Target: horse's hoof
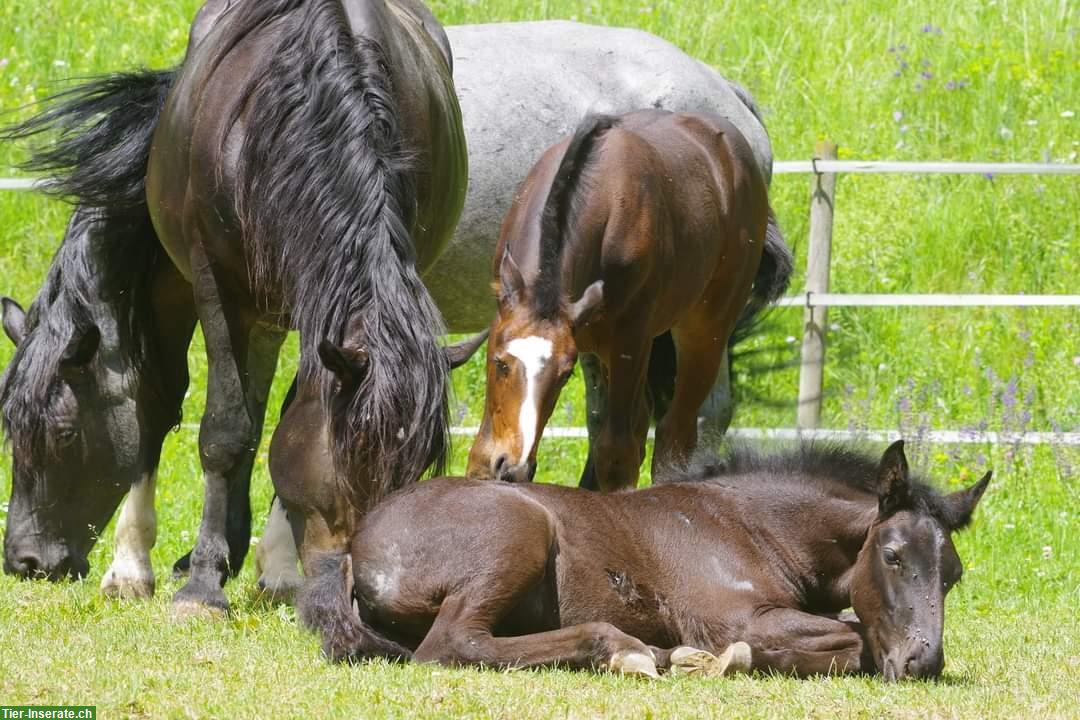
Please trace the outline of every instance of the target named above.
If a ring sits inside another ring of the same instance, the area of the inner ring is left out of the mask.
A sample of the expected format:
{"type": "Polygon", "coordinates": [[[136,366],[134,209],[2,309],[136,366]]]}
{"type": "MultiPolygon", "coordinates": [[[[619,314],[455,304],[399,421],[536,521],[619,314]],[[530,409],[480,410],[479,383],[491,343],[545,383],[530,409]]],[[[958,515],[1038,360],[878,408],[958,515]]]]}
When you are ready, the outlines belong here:
{"type": "Polygon", "coordinates": [[[649,655],[636,650],[619,651],[612,655],[608,668],[613,672],[628,675],[640,675],[655,678],[659,677],[654,659],[649,655]]]}
{"type": "Polygon", "coordinates": [[[218,587],[208,588],[196,586],[190,582],[177,592],[173,599],[172,612],[174,620],[185,620],[194,618],[205,619],[214,619],[223,617],[229,612],[229,605],[222,589],[218,587]]]}
{"type": "Polygon", "coordinates": [[[708,677],[721,677],[740,672],[749,672],[751,668],[751,650],[748,644],[740,641],[732,644],[718,657],[706,651],[690,647],[679,647],[672,651],[670,658],[670,666],[672,674],[696,674],[708,677]]]}
{"type": "Polygon", "coordinates": [[[155,590],[155,580],[152,574],[148,576],[143,574],[126,575],[110,567],[104,576],[99,589],[105,597],[124,600],[135,599],[147,599],[153,597],[155,590]]]}
{"type": "Polygon", "coordinates": [[[185,622],[195,620],[202,620],[215,621],[226,617],[227,611],[217,607],[208,606],[195,602],[174,600],[172,606],[172,619],[177,622],[185,622]]]}

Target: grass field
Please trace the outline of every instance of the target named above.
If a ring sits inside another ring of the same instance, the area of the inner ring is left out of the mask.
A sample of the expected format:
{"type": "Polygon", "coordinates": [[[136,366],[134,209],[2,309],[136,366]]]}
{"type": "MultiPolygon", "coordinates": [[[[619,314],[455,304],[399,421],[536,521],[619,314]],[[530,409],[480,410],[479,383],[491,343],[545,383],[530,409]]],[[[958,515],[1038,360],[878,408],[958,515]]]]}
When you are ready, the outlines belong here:
{"type": "MultiPolygon", "coordinates": [[[[388,666],[328,667],[287,608],[265,606],[254,596],[252,563],[228,588],[235,612],[223,622],[172,624],[167,600],[178,586],[166,577],[172,562],[194,541],[201,496],[194,430],[186,427],[169,439],[159,484],[158,594],[153,602],[120,604],[100,599],[96,587],[111,555],[111,529],[102,534],[86,582],[53,586],[0,578],[0,703],[97,704],[100,717],[286,717],[307,716],[494,717],[883,717],[1077,717],[1080,688],[1079,454],[1075,448],[945,447],[916,441],[922,428],[971,428],[1070,431],[1080,430],[1080,313],[1074,310],[980,310],[848,309],[831,312],[825,427],[900,428],[914,439],[914,458],[944,487],[957,487],[991,466],[996,476],[970,530],[958,539],[967,573],[949,601],[944,680],[888,686],[869,679],[794,680],[762,677],[720,681],[669,679],[656,683],[557,671],[505,673],[388,666]]],[[[473,0],[433,3],[442,21],[451,23],[560,17],[645,28],[668,39],[748,86],[764,108],[777,159],[806,159],[819,138],[833,139],[844,158],[1076,162],[1080,144],[1080,12],[1075,1],[768,3],[704,0],[621,2],[473,0]]],[[[1080,184],[1073,178],[854,176],[840,179],[832,283],[838,292],[1080,293],[1080,184]]],[[[12,111],[65,86],[62,79],[141,65],[164,66],[179,61],[197,0],[36,0],[0,3],[0,111],[12,111]]],[[[794,420],[795,369],[761,370],[793,361],[801,314],[778,309],[739,365],[738,426],[789,427],[794,420]]],[[[29,194],[0,193],[0,292],[30,302],[62,233],[67,207],[29,194]]],[[[805,247],[808,180],[782,175],[774,180],[773,205],[798,256],[805,247]]],[[[541,452],[541,480],[571,483],[584,459],[581,443],[547,443],[541,452]]],[[[455,418],[475,425],[482,396],[482,366],[476,361],[455,376],[455,418]]],[[[198,341],[189,358],[194,380],[184,415],[189,423],[200,417],[206,364],[198,341]]],[[[555,424],[580,424],[584,413],[576,379],[552,418],[555,424]]],[[[263,447],[256,482],[256,508],[264,508],[270,494],[263,447]]],[[[271,407],[278,402],[294,364],[295,344],[289,343],[271,407]]],[[[10,175],[24,148],[0,147],[0,176],[10,175]]],[[[8,497],[10,478],[6,454],[0,466],[0,500],[8,497]]],[[[461,469],[467,447],[462,440],[453,467],[461,469]]],[[[0,362],[7,363],[11,346],[1,343],[0,362]]]]}

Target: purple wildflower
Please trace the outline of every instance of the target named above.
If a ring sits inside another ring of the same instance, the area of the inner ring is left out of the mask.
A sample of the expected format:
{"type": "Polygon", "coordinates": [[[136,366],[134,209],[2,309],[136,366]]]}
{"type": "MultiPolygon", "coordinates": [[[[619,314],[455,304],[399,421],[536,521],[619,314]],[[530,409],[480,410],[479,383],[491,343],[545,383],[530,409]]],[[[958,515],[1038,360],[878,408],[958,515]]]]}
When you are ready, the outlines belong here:
{"type": "Polygon", "coordinates": [[[923,70],[920,74],[923,79],[928,80],[932,79],[933,75],[931,72],[923,70]]]}
{"type": "Polygon", "coordinates": [[[903,112],[899,110],[893,110],[892,116],[895,122],[900,122],[903,117],[903,112]]]}
{"type": "Polygon", "coordinates": [[[946,82],[945,87],[949,91],[957,89],[957,84],[954,80],[950,80],[946,82]]]}
{"type": "Polygon", "coordinates": [[[928,23],[924,25],[921,29],[923,33],[929,33],[933,31],[934,30],[934,26],[933,25],[928,23]]]}
{"type": "Polygon", "coordinates": [[[990,172],[985,172],[987,173],[983,173],[983,177],[990,181],[994,181],[994,174],[990,172]]]}

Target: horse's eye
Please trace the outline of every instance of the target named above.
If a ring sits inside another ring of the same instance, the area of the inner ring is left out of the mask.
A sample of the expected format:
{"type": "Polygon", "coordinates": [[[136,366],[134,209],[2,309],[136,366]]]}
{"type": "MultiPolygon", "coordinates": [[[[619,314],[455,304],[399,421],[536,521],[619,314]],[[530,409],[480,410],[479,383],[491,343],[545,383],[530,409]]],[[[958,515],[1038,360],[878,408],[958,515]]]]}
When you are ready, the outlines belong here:
{"type": "Polygon", "coordinates": [[[900,560],[899,556],[894,549],[890,547],[883,548],[883,558],[885,563],[891,566],[900,566],[900,560]]]}
{"type": "Polygon", "coordinates": [[[498,376],[504,378],[509,374],[509,366],[503,359],[499,358],[495,358],[494,362],[496,370],[498,376]]]}

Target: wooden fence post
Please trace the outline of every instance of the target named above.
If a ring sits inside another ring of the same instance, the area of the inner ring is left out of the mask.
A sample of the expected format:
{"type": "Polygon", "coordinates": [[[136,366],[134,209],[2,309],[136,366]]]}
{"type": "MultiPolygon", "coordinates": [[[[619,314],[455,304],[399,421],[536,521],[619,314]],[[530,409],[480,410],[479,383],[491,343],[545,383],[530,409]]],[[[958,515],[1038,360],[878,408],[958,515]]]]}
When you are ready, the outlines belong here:
{"type": "MultiPolygon", "coordinates": [[[[797,426],[800,430],[817,428],[820,420],[824,370],[827,307],[810,307],[805,310],[801,357],[797,419],[797,426]]],[[[815,173],[812,177],[812,190],[810,208],[809,242],[807,262],[806,293],[828,293],[829,283],[836,177],[834,173],[815,173]]],[[[814,159],[837,160],[837,145],[824,139],[815,145],[814,159]]]]}

